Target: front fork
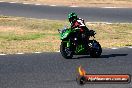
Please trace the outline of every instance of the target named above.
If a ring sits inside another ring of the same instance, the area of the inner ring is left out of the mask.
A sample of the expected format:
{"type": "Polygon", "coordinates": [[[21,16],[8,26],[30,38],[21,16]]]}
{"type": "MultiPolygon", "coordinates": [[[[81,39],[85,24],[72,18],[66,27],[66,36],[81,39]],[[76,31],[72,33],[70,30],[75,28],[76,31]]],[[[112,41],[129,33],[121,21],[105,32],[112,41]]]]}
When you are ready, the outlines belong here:
{"type": "Polygon", "coordinates": [[[64,41],[66,45],[66,48],[70,50],[71,52],[72,50],[71,43],[69,39],[68,41],[64,41]]]}
{"type": "Polygon", "coordinates": [[[66,42],[66,47],[70,49],[69,50],[73,53],[76,49],[76,44],[72,44],[74,43],[69,39],[69,40],[64,42],[66,42]]]}
{"type": "Polygon", "coordinates": [[[67,47],[71,48],[70,47],[70,41],[66,41],[67,45],[67,47]]]}

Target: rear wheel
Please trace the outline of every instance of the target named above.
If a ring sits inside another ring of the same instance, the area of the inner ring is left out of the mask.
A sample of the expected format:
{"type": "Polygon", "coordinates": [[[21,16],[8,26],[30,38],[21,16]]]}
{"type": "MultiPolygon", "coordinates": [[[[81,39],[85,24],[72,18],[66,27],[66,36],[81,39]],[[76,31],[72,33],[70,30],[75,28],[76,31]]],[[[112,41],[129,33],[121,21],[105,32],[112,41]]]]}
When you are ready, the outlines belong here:
{"type": "Polygon", "coordinates": [[[67,59],[71,59],[73,56],[73,55],[69,47],[67,47],[67,42],[63,42],[62,40],[60,47],[60,51],[63,57],[67,59]]]}
{"type": "Polygon", "coordinates": [[[100,57],[101,53],[102,53],[102,49],[100,44],[96,41],[95,40],[91,43],[92,45],[90,52],[90,56],[94,58],[96,58],[100,57]]]}

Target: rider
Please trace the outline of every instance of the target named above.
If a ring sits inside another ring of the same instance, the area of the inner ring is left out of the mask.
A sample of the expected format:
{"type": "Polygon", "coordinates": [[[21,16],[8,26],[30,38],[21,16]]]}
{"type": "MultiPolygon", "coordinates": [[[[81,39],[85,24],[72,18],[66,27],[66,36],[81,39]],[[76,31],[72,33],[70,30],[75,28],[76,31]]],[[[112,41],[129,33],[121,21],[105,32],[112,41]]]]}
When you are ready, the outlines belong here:
{"type": "MultiPolygon", "coordinates": [[[[80,28],[80,33],[85,35],[81,36],[82,40],[83,38],[82,43],[83,41],[86,45],[87,41],[87,40],[84,39],[88,39],[89,30],[86,26],[83,19],[79,18],[78,18],[76,13],[72,12],[73,13],[68,14],[68,18],[70,23],[71,29],[80,28]],[[84,42],[85,40],[86,42],[84,42]]],[[[79,34],[78,33],[78,35],[79,35],[79,34]]]]}
{"type": "Polygon", "coordinates": [[[80,28],[80,32],[84,32],[85,33],[89,31],[89,30],[86,26],[83,19],[77,17],[77,14],[73,12],[73,13],[68,14],[68,18],[71,26],[71,29],[80,28]]]}

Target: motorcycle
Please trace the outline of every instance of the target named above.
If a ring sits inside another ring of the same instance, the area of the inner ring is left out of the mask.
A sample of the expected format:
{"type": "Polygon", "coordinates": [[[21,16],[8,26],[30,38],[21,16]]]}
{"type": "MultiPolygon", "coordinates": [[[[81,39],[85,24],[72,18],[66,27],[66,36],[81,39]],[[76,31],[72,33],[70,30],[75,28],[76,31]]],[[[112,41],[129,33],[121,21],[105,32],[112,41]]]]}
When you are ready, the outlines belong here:
{"type": "Polygon", "coordinates": [[[95,39],[95,34],[96,34],[94,30],[89,30],[89,33],[86,35],[85,33],[81,33],[80,30],[80,28],[76,28],[74,29],[66,28],[66,27],[61,30],[58,29],[58,31],[60,34],[60,38],[61,42],[60,49],[61,54],[65,59],[69,59],[73,58],[73,55],[89,55],[94,58],[100,57],[101,53],[102,53],[102,49],[100,43],[93,39],[91,40],[89,40],[90,37],[94,37],[95,39]]]}

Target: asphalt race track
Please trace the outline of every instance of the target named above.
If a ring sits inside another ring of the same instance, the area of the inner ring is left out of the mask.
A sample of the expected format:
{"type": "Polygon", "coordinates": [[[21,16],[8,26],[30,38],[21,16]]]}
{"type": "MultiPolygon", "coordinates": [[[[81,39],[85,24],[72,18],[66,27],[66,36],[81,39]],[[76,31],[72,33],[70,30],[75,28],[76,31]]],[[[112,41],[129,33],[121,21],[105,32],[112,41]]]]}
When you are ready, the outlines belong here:
{"type": "Polygon", "coordinates": [[[0,2],[0,15],[19,16],[33,18],[48,19],[63,20],[67,19],[67,14],[70,12],[76,12],[79,16],[80,17],[84,19],[86,20],[84,21],[93,22],[116,22],[127,23],[125,22],[131,23],[132,21],[132,8],[90,8],[74,7],[69,7],[55,6],[41,5],[37,6],[39,5],[31,5],[14,3],[10,3],[0,2]]]}
{"type": "Polygon", "coordinates": [[[0,88],[132,88],[132,83],[128,84],[86,84],[83,86],[78,85],[75,80],[76,79],[77,71],[78,73],[77,68],[81,65],[86,70],[88,74],[112,74],[128,74],[132,75],[132,48],[129,48],[125,47],[127,48],[113,49],[103,49],[102,57],[98,58],[92,58],[88,56],[74,56],[74,59],[65,59],[61,56],[59,52],[50,53],[32,54],[14,55],[10,55],[0,56],[0,88]]]}
{"type": "MultiPolygon", "coordinates": [[[[83,86],[78,85],[75,80],[78,72],[77,69],[80,65],[86,70],[88,74],[128,74],[132,75],[132,47],[123,47],[125,48],[113,49],[103,49],[102,57],[98,58],[92,58],[88,56],[74,56],[74,59],[64,59],[59,52],[46,52],[38,54],[29,54],[15,55],[17,54],[11,55],[6,55],[0,56],[0,88],[132,88],[132,83],[126,84],[87,84],[83,86]]],[[[132,22],[132,9],[130,8],[89,8],[75,7],[77,8],[69,7],[61,7],[57,6],[53,7],[49,6],[41,6],[20,4],[12,3],[13,4],[9,3],[0,2],[0,15],[18,16],[25,17],[33,18],[48,19],[65,20],[66,18],[67,13],[73,11],[78,13],[80,17],[88,21],[97,22],[132,22]]]]}

